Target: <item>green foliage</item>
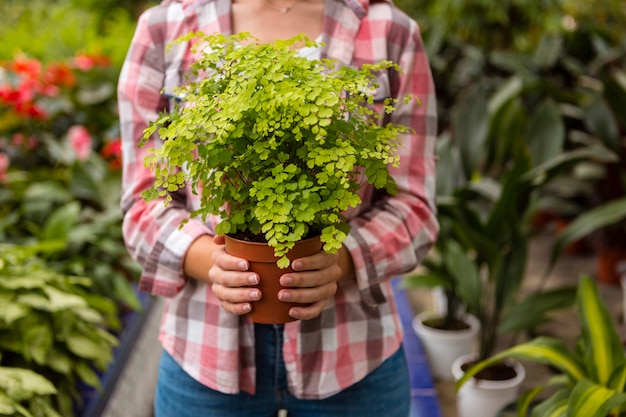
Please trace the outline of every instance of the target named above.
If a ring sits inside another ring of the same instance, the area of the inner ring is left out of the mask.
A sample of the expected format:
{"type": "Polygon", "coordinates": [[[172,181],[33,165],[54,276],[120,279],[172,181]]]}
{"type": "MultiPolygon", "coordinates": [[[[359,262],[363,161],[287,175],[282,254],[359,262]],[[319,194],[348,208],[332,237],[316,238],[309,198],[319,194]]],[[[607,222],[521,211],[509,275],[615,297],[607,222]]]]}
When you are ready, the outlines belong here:
{"type": "Polygon", "coordinates": [[[512,347],[488,359],[472,366],[456,384],[457,390],[481,370],[504,359],[509,358],[536,362],[552,366],[560,372],[544,386],[534,387],[521,398],[518,404],[518,416],[526,416],[528,406],[536,396],[549,387],[552,391],[548,399],[534,408],[532,417],[593,417],[622,416],[626,408],[626,393],[624,392],[626,379],[626,356],[613,319],[609,314],[594,282],[589,276],[583,276],[578,284],[577,303],[581,326],[581,334],[574,349],[568,349],[564,342],[556,338],[540,337],[528,342],[512,347]]]}
{"type": "Polygon", "coordinates": [[[435,249],[425,262],[426,272],[409,280],[409,286],[443,284],[454,316],[459,304],[478,314],[482,324],[480,350],[483,359],[491,354],[496,336],[503,332],[520,331],[540,323],[551,309],[564,307],[573,301],[570,288],[543,293],[543,284],[531,298],[520,298],[519,289],[523,281],[529,245],[534,232],[530,222],[538,209],[576,216],[605,201],[614,201],[609,207],[586,215],[556,242],[552,262],[557,260],[568,241],[608,224],[618,223],[624,230],[623,196],[625,191],[624,108],[626,101],[624,68],[626,15],[623,1],[537,1],[511,0],[495,3],[481,0],[463,1],[423,1],[399,3],[421,22],[437,87],[440,122],[439,161],[437,168],[438,214],[441,230],[435,249]],[[458,268],[462,262],[476,266],[458,268]],[[479,300],[469,294],[482,294],[479,300]],[[510,309],[513,301],[520,304],[510,309]]]}
{"type": "Polygon", "coordinates": [[[442,228],[434,250],[424,262],[425,272],[411,276],[406,282],[408,287],[442,285],[448,298],[448,320],[458,316],[460,306],[477,317],[481,323],[479,350],[481,360],[492,355],[498,334],[528,330],[545,320],[547,313],[555,309],[568,307],[574,300],[572,288],[561,288],[545,292],[541,290],[521,298],[520,291],[525,275],[529,247],[534,231],[530,224],[534,214],[542,202],[548,186],[582,161],[592,160],[606,163],[615,159],[614,153],[602,146],[589,146],[571,150],[563,149],[563,132],[553,104],[547,100],[538,110],[526,110],[520,103],[523,89],[505,83],[500,89],[485,97],[486,90],[479,85],[466,93],[457,104],[458,112],[453,120],[451,130],[464,140],[454,141],[444,134],[438,143],[437,188],[438,219],[442,228]],[[542,138],[551,138],[550,147],[537,142],[542,138]]]}
{"type": "Polygon", "coordinates": [[[0,366],[0,415],[7,416],[31,417],[36,416],[61,417],[49,403],[49,396],[56,394],[57,390],[52,383],[40,375],[28,369],[4,367],[0,366]]]}
{"type": "MultiPolygon", "coordinates": [[[[0,18],[0,42],[3,46],[0,50],[0,60],[12,59],[20,52],[47,62],[66,59],[74,56],[79,52],[91,54],[105,55],[111,58],[119,70],[133,35],[136,22],[134,16],[121,7],[96,9],[88,5],[76,7],[71,0],[58,0],[54,1],[42,0],[17,1],[3,0],[2,11],[0,18]]],[[[97,2],[103,6],[105,1],[97,2]]]]}
{"type": "MultiPolygon", "coordinates": [[[[92,387],[99,387],[99,378],[95,372],[105,370],[113,358],[113,349],[118,343],[116,338],[105,329],[119,329],[120,325],[115,304],[110,299],[88,292],[91,281],[84,277],[64,275],[57,273],[35,255],[46,247],[21,247],[2,245],[0,253],[0,366],[0,372],[12,372],[17,382],[27,379],[37,384],[23,388],[14,385],[8,386],[0,384],[0,404],[16,406],[33,396],[54,394],[54,400],[37,398],[31,407],[53,407],[61,415],[71,415],[74,402],[80,400],[76,387],[79,380],[92,387]],[[6,367],[30,369],[41,376],[7,370],[6,367]],[[46,381],[50,381],[56,389],[51,389],[46,381]]],[[[43,415],[32,411],[36,415],[43,415]]]]}
{"type": "Polygon", "coordinates": [[[88,276],[94,280],[93,291],[110,297],[123,305],[139,309],[139,302],[129,283],[138,277],[139,268],[130,258],[123,244],[121,233],[122,216],[119,206],[121,182],[119,124],[116,107],[115,82],[117,71],[105,57],[82,55],[71,60],[44,64],[38,60],[22,57],[6,63],[0,75],[0,87],[5,93],[0,98],[0,157],[5,163],[0,171],[0,242],[55,244],[58,250],[41,255],[61,272],[88,276]]]}
{"type": "MultiPolygon", "coordinates": [[[[390,62],[364,66],[360,69],[334,67],[335,62],[311,60],[298,56],[295,46],[316,45],[302,37],[260,45],[245,34],[230,37],[193,34],[183,39],[187,41],[198,35],[202,56],[193,67],[197,81],[190,82],[175,92],[184,101],[170,113],[161,115],[145,132],[144,143],[156,132],[164,140],[160,149],[149,149],[146,163],[156,174],[155,186],[144,195],[149,199],[163,198],[166,203],[172,199],[171,193],[191,183],[193,190],[201,195],[201,207],[191,214],[204,219],[209,214],[219,215],[222,220],[216,231],[225,234],[247,231],[262,235],[285,267],[289,262],[285,255],[295,242],[313,232],[320,233],[326,251],[333,253],[340,248],[348,230],[341,212],[359,204],[358,188],[365,179],[378,188],[394,194],[396,186],[387,169],[388,164],[397,165],[399,158],[395,153],[397,137],[408,130],[405,126],[379,125],[380,115],[364,104],[373,104],[376,71],[397,70],[390,62]]],[[[386,111],[391,111],[396,103],[388,101],[386,111]]]]}

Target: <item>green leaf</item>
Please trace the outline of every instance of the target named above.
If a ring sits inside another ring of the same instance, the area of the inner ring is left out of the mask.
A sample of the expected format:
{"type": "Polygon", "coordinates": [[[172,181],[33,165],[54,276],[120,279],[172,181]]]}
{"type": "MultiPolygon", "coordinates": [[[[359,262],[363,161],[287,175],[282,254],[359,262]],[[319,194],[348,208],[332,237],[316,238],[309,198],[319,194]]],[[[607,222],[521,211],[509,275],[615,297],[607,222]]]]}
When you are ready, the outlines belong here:
{"type": "Polygon", "coordinates": [[[8,299],[4,299],[0,296],[0,322],[4,323],[4,324],[9,326],[21,318],[25,316],[29,313],[29,309],[22,305],[10,302],[8,299]]]}
{"type": "Polygon", "coordinates": [[[53,287],[47,287],[43,288],[49,300],[49,304],[48,308],[52,311],[69,310],[80,307],[86,307],[87,305],[86,301],[82,297],[63,291],[57,289],[53,287]]]}
{"type": "Polygon", "coordinates": [[[35,326],[30,326],[23,332],[23,339],[26,347],[30,353],[30,355],[38,365],[44,365],[46,361],[46,358],[54,342],[52,331],[48,323],[42,323],[41,325],[35,326]]]}
{"type": "Polygon", "coordinates": [[[0,388],[12,398],[18,401],[26,400],[30,398],[34,395],[48,395],[55,394],[57,391],[53,384],[41,375],[33,371],[28,369],[5,367],[0,367],[0,388]]]}
{"type": "Polygon", "coordinates": [[[593,232],[603,227],[612,225],[626,218],[626,197],[614,200],[596,207],[580,215],[569,224],[558,236],[554,243],[551,254],[549,266],[552,266],[568,244],[588,235],[593,232]]]}
{"type": "Polygon", "coordinates": [[[618,124],[610,108],[601,95],[596,95],[593,99],[583,110],[585,121],[590,130],[596,134],[603,142],[606,147],[618,153],[623,153],[618,124]]]}
{"type": "Polygon", "coordinates": [[[544,391],[545,387],[541,386],[537,386],[539,387],[534,387],[528,390],[521,395],[517,403],[518,417],[526,417],[528,409],[537,396],[544,391]]]}
{"type": "Polygon", "coordinates": [[[568,400],[570,389],[564,389],[559,391],[558,391],[533,409],[532,417],[568,417],[568,400]]]}
{"type": "Polygon", "coordinates": [[[76,355],[82,358],[89,359],[98,359],[105,353],[109,353],[108,349],[103,347],[92,339],[79,333],[74,333],[69,335],[66,341],[66,344],[69,350],[76,355]]]}
{"type": "Polygon", "coordinates": [[[481,84],[470,88],[466,93],[462,95],[458,102],[457,107],[454,111],[454,117],[452,121],[452,126],[455,133],[455,142],[459,145],[466,174],[469,177],[476,168],[479,162],[484,156],[486,142],[489,124],[489,117],[487,109],[486,90],[481,84]]]}
{"type": "Polygon", "coordinates": [[[479,272],[476,264],[456,241],[450,240],[445,246],[445,252],[442,254],[443,262],[453,279],[453,285],[457,293],[467,306],[468,310],[474,314],[480,310],[480,301],[483,294],[483,287],[479,272]]]}
{"type": "Polygon", "coordinates": [[[528,131],[526,134],[526,141],[530,149],[534,165],[539,165],[553,158],[562,152],[565,139],[565,127],[558,108],[554,102],[547,100],[537,107],[530,117],[528,131]]]}
{"type": "Polygon", "coordinates": [[[555,310],[571,307],[576,302],[576,287],[565,287],[544,291],[530,295],[508,309],[499,324],[498,331],[504,333],[527,330],[535,327],[543,322],[546,318],[546,314],[555,310]]]}
{"type": "Polygon", "coordinates": [[[7,395],[0,389],[0,416],[16,416],[16,401],[11,398],[7,395]]]}
{"type": "Polygon", "coordinates": [[[582,333],[582,338],[585,349],[585,361],[588,368],[589,378],[596,383],[606,386],[613,371],[618,367],[624,364],[625,359],[624,350],[615,328],[615,324],[608,312],[593,280],[588,276],[583,276],[579,282],[578,299],[578,304],[582,333]]]}
{"type": "Polygon", "coordinates": [[[626,394],[609,389],[604,386],[594,383],[587,379],[583,379],[573,389],[569,403],[568,416],[575,417],[605,417],[609,415],[609,411],[615,407],[626,404],[626,394]]]}
{"type": "Polygon", "coordinates": [[[60,240],[67,241],[69,232],[79,222],[80,205],[77,201],[73,201],[59,208],[52,213],[45,224],[40,237],[43,240],[60,240]]]}
{"type": "Polygon", "coordinates": [[[80,361],[75,364],[75,369],[78,375],[83,382],[89,386],[96,388],[100,388],[100,379],[96,372],[84,361],[80,361]]]}
{"type": "Polygon", "coordinates": [[[401,281],[403,288],[434,288],[438,287],[449,288],[453,285],[448,277],[444,277],[439,274],[435,273],[422,273],[420,274],[415,274],[408,276],[401,281]]]}

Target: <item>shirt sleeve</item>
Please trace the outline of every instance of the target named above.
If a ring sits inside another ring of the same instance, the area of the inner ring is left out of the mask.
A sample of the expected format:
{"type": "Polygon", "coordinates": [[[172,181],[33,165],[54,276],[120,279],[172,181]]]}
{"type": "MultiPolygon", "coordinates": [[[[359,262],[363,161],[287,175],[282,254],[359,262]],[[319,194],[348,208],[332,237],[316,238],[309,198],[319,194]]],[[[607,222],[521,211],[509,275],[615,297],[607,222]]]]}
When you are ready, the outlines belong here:
{"type": "Polygon", "coordinates": [[[402,136],[399,148],[400,162],[398,168],[389,168],[398,186],[398,193],[392,196],[375,192],[368,210],[351,220],[351,232],[344,244],[350,252],[355,266],[357,283],[363,300],[371,306],[386,302],[380,285],[381,281],[412,270],[421,262],[438,237],[439,227],[436,217],[435,192],[435,146],[437,123],[435,88],[429,64],[417,24],[403,15],[399,24],[397,18],[391,22],[387,37],[388,59],[398,64],[402,70],[391,72],[389,76],[390,97],[399,98],[410,95],[418,99],[407,103],[400,101],[390,118],[391,122],[408,126],[413,132],[402,136]]]}
{"type": "Polygon", "coordinates": [[[198,220],[192,219],[180,228],[181,222],[188,217],[187,190],[179,190],[167,208],[160,199],[147,203],[141,196],[142,191],[153,186],[155,178],[152,172],[143,165],[148,149],[158,147],[160,140],[155,134],[143,147],[139,147],[139,141],[149,123],[157,118],[158,114],[168,109],[168,99],[162,94],[167,66],[165,52],[168,40],[166,28],[168,16],[173,16],[161,6],[156,6],[141,15],[121,72],[118,85],[118,102],[120,118],[122,145],[123,173],[121,207],[124,214],[123,225],[123,237],[129,253],[143,267],[139,285],[141,290],[168,297],[175,295],[186,284],[182,268],[184,257],[191,243],[201,235],[211,233],[209,228],[198,220]]]}

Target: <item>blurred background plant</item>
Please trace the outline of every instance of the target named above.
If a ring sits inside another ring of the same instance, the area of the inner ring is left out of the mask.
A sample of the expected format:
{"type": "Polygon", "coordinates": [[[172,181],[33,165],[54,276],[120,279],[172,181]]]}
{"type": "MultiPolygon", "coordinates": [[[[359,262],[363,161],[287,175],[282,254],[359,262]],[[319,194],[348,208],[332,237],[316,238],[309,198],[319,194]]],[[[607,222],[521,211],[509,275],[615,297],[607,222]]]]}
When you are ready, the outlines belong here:
{"type": "Polygon", "coordinates": [[[0,409],[3,415],[46,416],[70,416],[81,404],[81,396],[78,388],[80,383],[96,388],[100,386],[99,375],[113,361],[113,349],[118,343],[117,338],[109,331],[121,329],[114,302],[104,296],[93,294],[89,289],[91,282],[90,278],[60,274],[37,256],[55,248],[48,243],[28,246],[0,244],[0,375],[11,373],[13,386],[6,380],[0,381],[0,409]],[[39,376],[17,371],[17,369],[31,370],[39,376]],[[22,386],[17,382],[28,378],[22,386]]]}
{"type": "Polygon", "coordinates": [[[98,388],[103,371],[110,365],[127,315],[138,311],[142,305],[133,286],[140,269],[129,257],[123,245],[119,204],[121,184],[121,155],[116,97],[116,85],[123,60],[134,30],[138,13],[148,3],[105,0],[39,0],[25,1],[3,0],[0,19],[0,129],[0,369],[16,381],[28,381],[32,389],[6,391],[0,383],[0,404],[18,415],[81,415],[83,396],[91,397],[85,387],[98,388]],[[25,371],[33,371],[44,379],[39,378],[25,371]]]}
{"type": "MultiPolygon", "coordinates": [[[[591,0],[587,2],[572,0],[506,0],[495,2],[484,0],[397,0],[397,4],[415,18],[421,26],[437,89],[440,140],[439,167],[446,173],[438,176],[438,215],[442,228],[440,242],[460,241],[469,261],[479,264],[477,273],[444,278],[443,282],[458,281],[456,286],[448,287],[447,297],[466,297],[469,288],[476,293],[481,284],[494,287],[498,308],[489,313],[490,323],[482,322],[487,347],[481,356],[490,355],[498,333],[522,328],[501,323],[513,318],[525,319],[543,311],[538,304],[522,303],[519,308],[506,310],[520,300],[519,291],[526,262],[525,248],[529,245],[534,234],[555,228],[555,221],[562,218],[571,221],[596,206],[612,202],[611,210],[594,212],[592,222],[586,219],[584,230],[597,249],[605,236],[619,236],[612,244],[618,246],[624,242],[626,208],[624,200],[626,179],[626,124],[623,110],[626,106],[626,3],[618,0],[591,0]],[[536,178],[529,183],[532,193],[515,193],[523,183],[515,180],[524,165],[536,178]],[[476,197],[481,195],[516,200],[485,207],[478,206],[476,197]],[[547,182],[541,170],[560,160],[561,170],[547,182]],[[480,258],[498,261],[489,270],[498,274],[485,273],[480,258]],[[551,221],[535,230],[530,228],[543,213],[551,221]],[[485,224],[494,234],[484,241],[478,227],[485,224]],[[458,212],[476,212],[460,226],[458,212]],[[576,156],[567,163],[565,154],[576,156]],[[491,252],[484,252],[497,241],[491,252]]],[[[452,274],[441,256],[446,244],[442,243],[428,256],[423,275],[407,285],[433,285],[433,274],[452,274]]],[[[563,307],[566,302],[553,302],[543,295],[546,306],[563,307]]],[[[562,254],[565,241],[560,240],[552,261],[562,254]]],[[[542,297],[545,280],[535,295],[542,297]]]]}

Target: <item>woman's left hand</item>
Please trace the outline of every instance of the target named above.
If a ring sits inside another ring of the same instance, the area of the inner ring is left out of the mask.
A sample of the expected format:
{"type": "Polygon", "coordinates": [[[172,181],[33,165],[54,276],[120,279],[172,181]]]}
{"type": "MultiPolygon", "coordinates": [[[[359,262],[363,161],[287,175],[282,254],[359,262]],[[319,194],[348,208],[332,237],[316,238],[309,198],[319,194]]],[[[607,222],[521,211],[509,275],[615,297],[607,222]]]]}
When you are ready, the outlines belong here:
{"type": "Polygon", "coordinates": [[[338,263],[339,256],[321,251],[314,255],[293,260],[291,266],[294,271],[284,274],[280,279],[281,285],[288,288],[280,290],[278,296],[281,301],[299,303],[304,305],[291,308],[289,312],[290,316],[296,319],[305,320],[317,317],[335,294],[337,290],[337,281],[342,277],[342,271],[338,263]]]}

